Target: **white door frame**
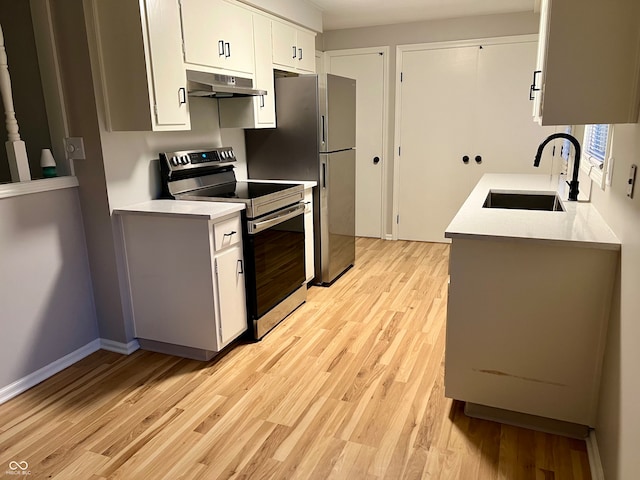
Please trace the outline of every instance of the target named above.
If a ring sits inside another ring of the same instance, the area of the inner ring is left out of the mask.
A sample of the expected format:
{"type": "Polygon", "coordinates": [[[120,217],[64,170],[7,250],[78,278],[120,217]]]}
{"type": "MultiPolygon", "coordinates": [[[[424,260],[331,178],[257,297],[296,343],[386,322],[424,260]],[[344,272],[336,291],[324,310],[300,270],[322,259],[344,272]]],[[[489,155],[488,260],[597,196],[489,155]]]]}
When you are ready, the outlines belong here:
{"type": "Polygon", "coordinates": [[[538,34],[528,34],[526,35],[520,35],[453,41],[426,43],[401,45],[396,47],[396,79],[395,104],[394,144],[393,181],[393,192],[392,207],[393,211],[392,226],[392,240],[398,240],[399,191],[400,185],[399,178],[401,155],[399,154],[401,145],[400,135],[402,112],[401,113],[402,98],[401,93],[402,83],[400,79],[402,71],[403,52],[469,47],[481,45],[492,45],[538,41],[538,34]]]}
{"type": "MultiPolygon", "coordinates": [[[[382,164],[381,187],[381,200],[382,208],[380,213],[381,217],[379,237],[385,239],[386,221],[388,214],[387,200],[389,197],[387,183],[388,174],[387,171],[388,167],[387,156],[388,147],[390,143],[389,114],[389,60],[390,46],[381,46],[379,47],[368,47],[352,49],[334,50],[324,52],[325,58],[329,58],[334,56],[357,55],[362,54],[383,53],[383,133],[381,158],[382,164]]],[[[326,70],[326,62],[325,63],[325,72],[326,70]]]]}

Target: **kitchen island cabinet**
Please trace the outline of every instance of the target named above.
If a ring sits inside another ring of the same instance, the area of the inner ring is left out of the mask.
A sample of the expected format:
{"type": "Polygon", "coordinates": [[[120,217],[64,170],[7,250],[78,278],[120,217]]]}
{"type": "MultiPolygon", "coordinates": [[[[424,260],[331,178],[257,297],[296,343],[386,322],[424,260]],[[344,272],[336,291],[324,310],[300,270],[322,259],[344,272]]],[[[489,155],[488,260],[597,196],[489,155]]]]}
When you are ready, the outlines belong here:
{"type": "Polygon", "coordinates": [[[175,200],[154,200],[114,211],[121,221],[121,226],[135,333],[142,348],[202,360],[208,360],[248,329],[244,276],[241,212],[245,205],[229,203],[179,201],[175,200]]]}
{"type": "MultiPolygon", "coordinates": [[[[621,244],[590,203],[562,202],[565,211],[545,211],[483,207],[490,192],[554,193],[559,182],[545,175],[496,175],[483,177],[447,229],[446,236],[451,239],[450,272],[445,363],[445,395],[476,405],[527,415],[518,421],[530,427],[562,430],[567,424],[540,427],[538,416],[585,427],[594,425],[609,310],[621,244]]],[[[495,419],[509,422],[498,413],[495,419]]]]}

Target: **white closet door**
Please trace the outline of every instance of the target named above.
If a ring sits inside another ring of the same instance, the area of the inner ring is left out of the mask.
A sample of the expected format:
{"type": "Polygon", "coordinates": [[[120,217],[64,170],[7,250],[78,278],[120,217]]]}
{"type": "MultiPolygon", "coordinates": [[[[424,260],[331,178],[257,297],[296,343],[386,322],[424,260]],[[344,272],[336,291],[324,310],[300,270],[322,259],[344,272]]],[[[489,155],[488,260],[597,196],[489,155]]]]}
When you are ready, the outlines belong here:
{"type": "Polygon", "coordinates": [[[382,238],[382,211],[383,171],[385,167],[383,145],[384,109],[384,57],[379,52],[365,53],[347,53],[341,55],[330,52],[327,61],[327,72],[333,74],[356,79],[356,236],[382,238]]]}
{"type": "Polygon", "coordinates": [[[467,165],[462,160],[463,156],[473,157],[473,129],[475,112],[477,46],[402,52],[402,73],[399,144],[401,149],[399,158],[398,227],[398,239],[444,242],[444,230],[458,209],[468,189],[466,178],[477,166],[472,158],[467,165]]]}
{"type": "Polygon", "coordinates": [[[399,239],[445,242],[444,231],[483,173],[549,173],[561,169],[559,141],[554,161],[551,156],[554,148],[548,147],[539,169],[532,166],[538,145],[554,131],[553,127],[541,127],[531,120],[529,95],[530,75],[536,61],[536,42],[498,43],[494,41],[481,45],[420,50],[402,52],[402,72],[399,144],[401,148],[399,159],[398,234],[399,239]],[[469,157],[468,164],[461,161],[464,154],[469,157]]]}
{"type": "Polygon", "coordinates": [[[479,50],[477,76],[478,93],[477,100],[478,121],[475,129],[477,153],[483,157],[482,165],[486,173],[522,173],[533,174],[550,173],[553,163],[556,170],[561,166],[559,153],[561,141],[558,140],[556,158],[552,157],[553,148],[549,145],[539,168],[533,167],[533,160],[539,144],[549,135],[555,132],[555,127],[542,127],[531,120],[531,104],[526,87],[531,80],[531,70],[536,63],[537,42],[485,45],[479,50]]]}

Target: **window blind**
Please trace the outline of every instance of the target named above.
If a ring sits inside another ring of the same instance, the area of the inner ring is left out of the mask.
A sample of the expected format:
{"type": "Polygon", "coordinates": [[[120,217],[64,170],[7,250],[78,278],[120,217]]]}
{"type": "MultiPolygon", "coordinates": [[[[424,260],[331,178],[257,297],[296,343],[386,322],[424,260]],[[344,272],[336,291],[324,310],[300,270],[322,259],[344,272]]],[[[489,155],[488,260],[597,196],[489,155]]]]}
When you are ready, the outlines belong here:
{"type": "Polygon", "coordinates": [[[607,152],[607,144],[609,129],[609,124],[599,124],[597,125],[587,125],[586,143],[584,147],[586,153],[595,160],[599,162],[604,162],[607,152]]]}

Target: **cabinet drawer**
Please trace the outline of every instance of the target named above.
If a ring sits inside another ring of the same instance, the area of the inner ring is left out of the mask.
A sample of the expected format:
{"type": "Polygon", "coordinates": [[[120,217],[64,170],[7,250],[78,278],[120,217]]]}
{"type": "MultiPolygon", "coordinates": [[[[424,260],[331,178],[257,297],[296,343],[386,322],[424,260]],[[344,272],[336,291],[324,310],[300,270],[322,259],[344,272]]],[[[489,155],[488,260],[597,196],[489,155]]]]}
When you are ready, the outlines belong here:
{"type": "Polygon", "coordinates": [[[240,242],[242,233],[241,219],[239,215],[235,217],[215,224],[214,225],[215,250],[217,251],[236,244],[240,242]]]}

